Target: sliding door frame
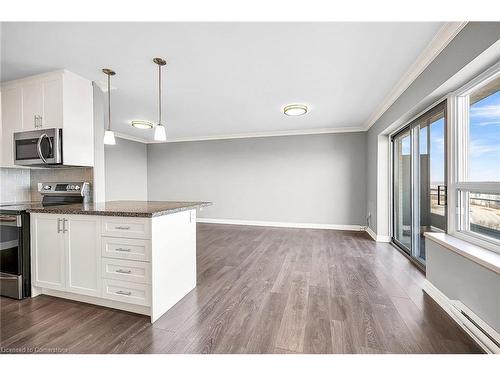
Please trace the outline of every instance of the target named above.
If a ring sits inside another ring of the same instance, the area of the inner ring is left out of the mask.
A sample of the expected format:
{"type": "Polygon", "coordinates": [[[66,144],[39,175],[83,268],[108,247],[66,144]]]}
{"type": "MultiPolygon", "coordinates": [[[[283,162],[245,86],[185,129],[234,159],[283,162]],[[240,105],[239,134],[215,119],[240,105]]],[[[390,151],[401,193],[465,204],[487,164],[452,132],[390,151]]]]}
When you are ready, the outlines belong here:
{"type": "MultiPolygon", "coordinates": [[[[390,159],[390,235],[392,243],[412,260],[420,266],[425,268],[425,264],[420,259],[418,255],[418,236],[420,236],[420,164],[420,157],[416,158],[415,155],[419,156],[419,146],[420,126],[426,117],[428,122],[432,116],[442,112],[444,116],[444,154],[445,158],[444,167],[444,182],[446,185],[446,199],[448,204],[449,181],[448,171],[449,167],[449,147],[448,143],[449,137],[448,108],[448,96],[440,99],[412,118],[399,128],[389,135],[390,159]],[[395,238],[395,222],[394,218],[395,210],[395,169],[396,165],[395,156],[395,146],[394,141],[397,136],[408,131],[410,136],[410,210],[411,224],[410,228],[411,236],[410,242],[412,247],[409,249],[395,238]],[[418,181],[418,186],[414,183],[418,181]]],[[[449,211],[446,203],[444,213],[445,233],[448,229],[449,211]]],[[[430,134],[430,121],[428,124],[428,134],[430,134]]]]}

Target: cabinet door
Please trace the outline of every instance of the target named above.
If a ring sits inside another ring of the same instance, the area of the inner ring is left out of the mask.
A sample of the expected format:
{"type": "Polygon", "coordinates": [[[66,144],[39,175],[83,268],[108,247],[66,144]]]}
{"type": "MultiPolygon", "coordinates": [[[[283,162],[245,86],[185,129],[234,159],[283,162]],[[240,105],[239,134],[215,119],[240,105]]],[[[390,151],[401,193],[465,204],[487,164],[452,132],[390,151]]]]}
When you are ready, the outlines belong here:
{"type": "Polygon", "coordinates": [[[30,130],[42,127],[43,117],[43,82],[33,82],[23,86],[23,130],[30,130]]]}
{"type": "Polygon", "coordinates": [[[1,159],[1,166],[14,166],[13,143],[13,132],[22,130],[22,89],[19,87],[14,87],[12,88],[8,88],[2,89],[1,98],[1,108],[2,116],[1,129],[2,133],[1,140],[2,138],[1,159]]]}
{"type": "Polygon", "coordinates": [[[63,215],[65,233],[66,253],[67,259],[66,263],[67,271],[67,291],[92,296],[100,296],[101,286],[100,232],[100,219],[94,216],[74,215],[63,215]]]}
{"type": "Polygon", "coordinates": [[[66,290],[65,261],[64,235],[60,229],[62,229],[62,223],[57,215],[43,214],[32,214],[31,221],[32,231],[31,229],[32,243],[32,279],[35,286],[58,290],[66,290]]]}
{"type": "Polygon", "coordinates": [[[63,127],[63,98],[62,77],[57,78],[49,81],[45,81],[43,84],[43,117],[42,126],[45,128],[63,127]]]}

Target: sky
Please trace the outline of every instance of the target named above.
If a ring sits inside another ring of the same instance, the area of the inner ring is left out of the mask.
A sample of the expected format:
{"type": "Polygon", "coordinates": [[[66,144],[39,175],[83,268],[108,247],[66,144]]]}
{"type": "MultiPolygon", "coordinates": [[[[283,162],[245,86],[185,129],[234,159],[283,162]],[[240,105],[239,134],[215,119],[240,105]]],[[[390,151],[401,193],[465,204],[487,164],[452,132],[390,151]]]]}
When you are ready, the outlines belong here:
{"type": "MultiPolygon", "coordinates": [[[[489,181],[500,182],[500,91],[497,92],[475,103],[470,107],[469,122],[469,181],[489,181]]],[[[430,129],[431,179],[431,185],[443,184],[444,179],[444,119],[442,118],[430,124],[430,129]]],[[[420,129],[420,154],[427,154],[427,147],[426,143],[427,135],[427,127],[420,129]]],[[[410,137],[405,137],[402,141],[402,152],[405,156],[410,154],[410,137]]]]}
{"type": "Polygon", "coordinates": [[[477,102],[471,106],[470,111],[469,156],[469,180],[474,181],[495,181],[500,182],[500,90],[495,93],[477,102]]]}

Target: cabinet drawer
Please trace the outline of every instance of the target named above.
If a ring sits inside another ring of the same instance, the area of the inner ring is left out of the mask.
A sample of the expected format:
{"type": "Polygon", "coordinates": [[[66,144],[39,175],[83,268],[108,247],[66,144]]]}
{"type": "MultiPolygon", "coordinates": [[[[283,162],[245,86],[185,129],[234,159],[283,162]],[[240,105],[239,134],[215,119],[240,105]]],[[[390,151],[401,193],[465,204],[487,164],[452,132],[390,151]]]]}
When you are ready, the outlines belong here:
{"type": "Polygon", "coordinates": [[[102,279],[102,297],[107,299],[140,305],[149,306],[151,297],[151,286],[143,284],[140,284],[123,281],[108,279],[102,279]]]}
{"type": "Polygon", "coordinates": [[[146,284],[150,284],[151,280],[150,263],[117,259],[102,258],[102,277],[108,279],[121,280],[135,283],[146,284]]]}
{"type": "Polygon", "coordinates": [[[102,236],[108,236],[129,238],[150,239],[150,220],[146,218],[130,218],[112,217],[107,218],[102,218],[102,236]]]}
{"type": "Polygon", "coordinates": [[[109,258],[126,259],[131,260],[148,261],[150,260],[151,248],[151,242],[148,240],[108,237],[101,237],[101,256],[109,258]]]}

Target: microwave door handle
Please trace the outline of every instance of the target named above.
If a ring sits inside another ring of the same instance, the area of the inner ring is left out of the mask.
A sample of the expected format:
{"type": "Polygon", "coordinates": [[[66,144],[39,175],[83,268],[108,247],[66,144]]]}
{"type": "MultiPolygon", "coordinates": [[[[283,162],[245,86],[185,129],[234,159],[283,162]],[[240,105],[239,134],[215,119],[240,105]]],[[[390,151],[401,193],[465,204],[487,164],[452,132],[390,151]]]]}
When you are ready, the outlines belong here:
{"type": "Polygon", "coordinates": [[[41,143],[44,137],[46,137],[49,143],[49,147],[51,151],[52,149],[52,142],[46,133],[43,133],[39,138],[37,142],[37,151],[38,155],[42,161],[46,164],[47,164],[47,162],[42,153],[41,148],[41,143]]]}

